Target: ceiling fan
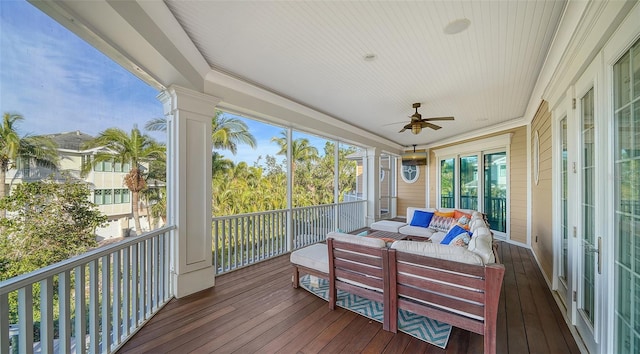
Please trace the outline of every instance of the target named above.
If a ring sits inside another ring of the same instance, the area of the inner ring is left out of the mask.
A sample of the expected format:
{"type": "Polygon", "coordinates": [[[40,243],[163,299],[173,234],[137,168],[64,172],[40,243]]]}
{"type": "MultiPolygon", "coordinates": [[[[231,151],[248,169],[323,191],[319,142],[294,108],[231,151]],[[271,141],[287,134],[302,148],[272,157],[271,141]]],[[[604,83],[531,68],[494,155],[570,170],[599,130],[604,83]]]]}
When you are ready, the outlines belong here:
{"type": "Polygon", "coordinates": [[[419,103],[414,103],[412,108],[415,108],[415,113],[410,116],[411,122],[403,127],[399,132],[403,132],[410,129],[413,134],[419,134],[423,128],[427,127],[436,130],[440,129],[441,127],[437,125],[429,122],[432,121],[441,121],[454,120],[454,117],[435,117],[427,118],[423,119],[421,114],[416,110],[422,105],[419,103]]]}

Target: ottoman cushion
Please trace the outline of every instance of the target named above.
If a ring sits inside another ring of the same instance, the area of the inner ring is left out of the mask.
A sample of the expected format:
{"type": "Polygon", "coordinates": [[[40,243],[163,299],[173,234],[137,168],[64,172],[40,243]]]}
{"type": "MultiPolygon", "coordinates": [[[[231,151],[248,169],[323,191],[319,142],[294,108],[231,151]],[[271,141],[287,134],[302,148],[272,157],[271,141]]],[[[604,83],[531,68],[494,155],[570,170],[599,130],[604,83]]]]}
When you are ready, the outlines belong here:
{"type": "Polygon", "coordinates": [[[407,225],[406,223],[387,220],[380,220],[382,221],[378,221],[371,224],[371,228],[376,230],[392,232],[398,233],[398,230],[402,227],[407,225]]]}
{"type": "Polygon", "coordinates": [[[297,250],[292,252],[290,256],[290,262],[297,265],[316,270],[320,272],[329,274],[328,253],[327,245],[323,243],[318,243],[297,250]]]}

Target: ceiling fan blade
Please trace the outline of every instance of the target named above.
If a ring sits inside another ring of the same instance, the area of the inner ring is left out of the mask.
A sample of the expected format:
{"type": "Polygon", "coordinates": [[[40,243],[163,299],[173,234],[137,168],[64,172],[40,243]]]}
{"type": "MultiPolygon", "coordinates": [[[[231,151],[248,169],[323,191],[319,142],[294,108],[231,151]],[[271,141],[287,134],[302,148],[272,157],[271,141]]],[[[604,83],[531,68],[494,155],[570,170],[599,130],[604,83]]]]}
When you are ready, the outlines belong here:
{"type": "Polygon", "coordinates": [[[404,126],[402,130],[399,131],[399,133],[403,132],[408,129],[411,129],[411,124],[408,124],[404,126]]]}
{"type": "Polygon", "coordinates": [[[399,124],[406,124],[406,120],[402,120],[404,121],[400,121],[389,123],[388,123],[381,126],[387,126],[399,124]]]}
{"type": "Polygon", "coordinates": [[[432,117],[430,118],[426,118],[421,121],[447,121],[454,120],[454,117],[432,117]]]}
{"type": "Polygon", "coordinates": [[[435,130],[441,129],[441,126],[436,125],[428,122],[423,121],[422,123],[421,121],[421,125],[423,128],[428,127],[435,130]]]}

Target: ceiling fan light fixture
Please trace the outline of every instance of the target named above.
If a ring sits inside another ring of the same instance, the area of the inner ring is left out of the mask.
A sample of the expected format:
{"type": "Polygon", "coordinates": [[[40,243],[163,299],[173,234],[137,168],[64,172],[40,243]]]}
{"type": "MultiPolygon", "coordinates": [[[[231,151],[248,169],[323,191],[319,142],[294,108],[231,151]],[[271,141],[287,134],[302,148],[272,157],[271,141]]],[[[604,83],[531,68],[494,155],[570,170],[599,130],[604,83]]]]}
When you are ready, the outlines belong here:
{"type": "Polygon", "coordinates": [[[411,125],[411,132],[416,135],[420,133],[422,129],[421,123],[419,122],[413,122],[411,125]]]}

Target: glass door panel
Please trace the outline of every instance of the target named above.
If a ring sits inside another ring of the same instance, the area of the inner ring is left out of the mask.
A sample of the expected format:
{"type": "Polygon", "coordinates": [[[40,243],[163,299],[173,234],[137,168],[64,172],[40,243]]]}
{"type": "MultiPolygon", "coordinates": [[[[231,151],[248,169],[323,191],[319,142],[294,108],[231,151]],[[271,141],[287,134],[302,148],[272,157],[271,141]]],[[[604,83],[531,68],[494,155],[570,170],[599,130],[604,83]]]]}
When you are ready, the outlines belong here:
{"type": "Polygon", "coordinates": [[[478,156],[467,156],[460,158],[460,195],[459,208],[466,209],[478,210],[478,156]]]}
{"type": "Polygon", "coordinates": [[[569,233],[568,216],[568,157],[567,148],[568,144],[567,131],[567,118],[565,117],[560,121],[561,141],[561,215],[560,219],[561,227],[561,254],[559,272],[559,277],[561,284],[563,287],[563,294],[566,294],[568,286],[568,237],[569,233]]]}
{"type": "Polygon", "coordinates": [[[506,152],[498,152],[496,153],[489,153],[484,155],[484,209],[484,213],[486,214],[492,230],[506,232],[507,178],[507,163],[506,152]]]}
{"type": "Polygon", "coordinates": [[[615,281],[616,286],[615,307],[615,329],[616,334],[615,345],[617,353],[640,353],[640,40],[614,66],[614,118],[615,122],[614,163],[615,197],[614,201],[615,215],[615,281]]]}
{"type": "Polygon", "coordinates": [[[594,125],[594,104],[593,99],[594,93],[592,88],[581,100],[582,110],[582,134],[581,138],[582,142],[582,200],[581,204],[582,218],[582,274],[580,286],[580,300],[578,304],[578,308],[586,322],[593,328],[595,319],[595,301],[594,297],[595,287],[595,267],[597,247],[595,237],[595,215],[594,211],[595,205],[594,200],[595,194],[594,173],[595,175],[594,125]]]}
{"type": "Polygon", "coordinates": [[[440,207],[445,208],[455,208],[454,190],[455,192],[455,158],[441,160],[440,177],[440,207]]]}

